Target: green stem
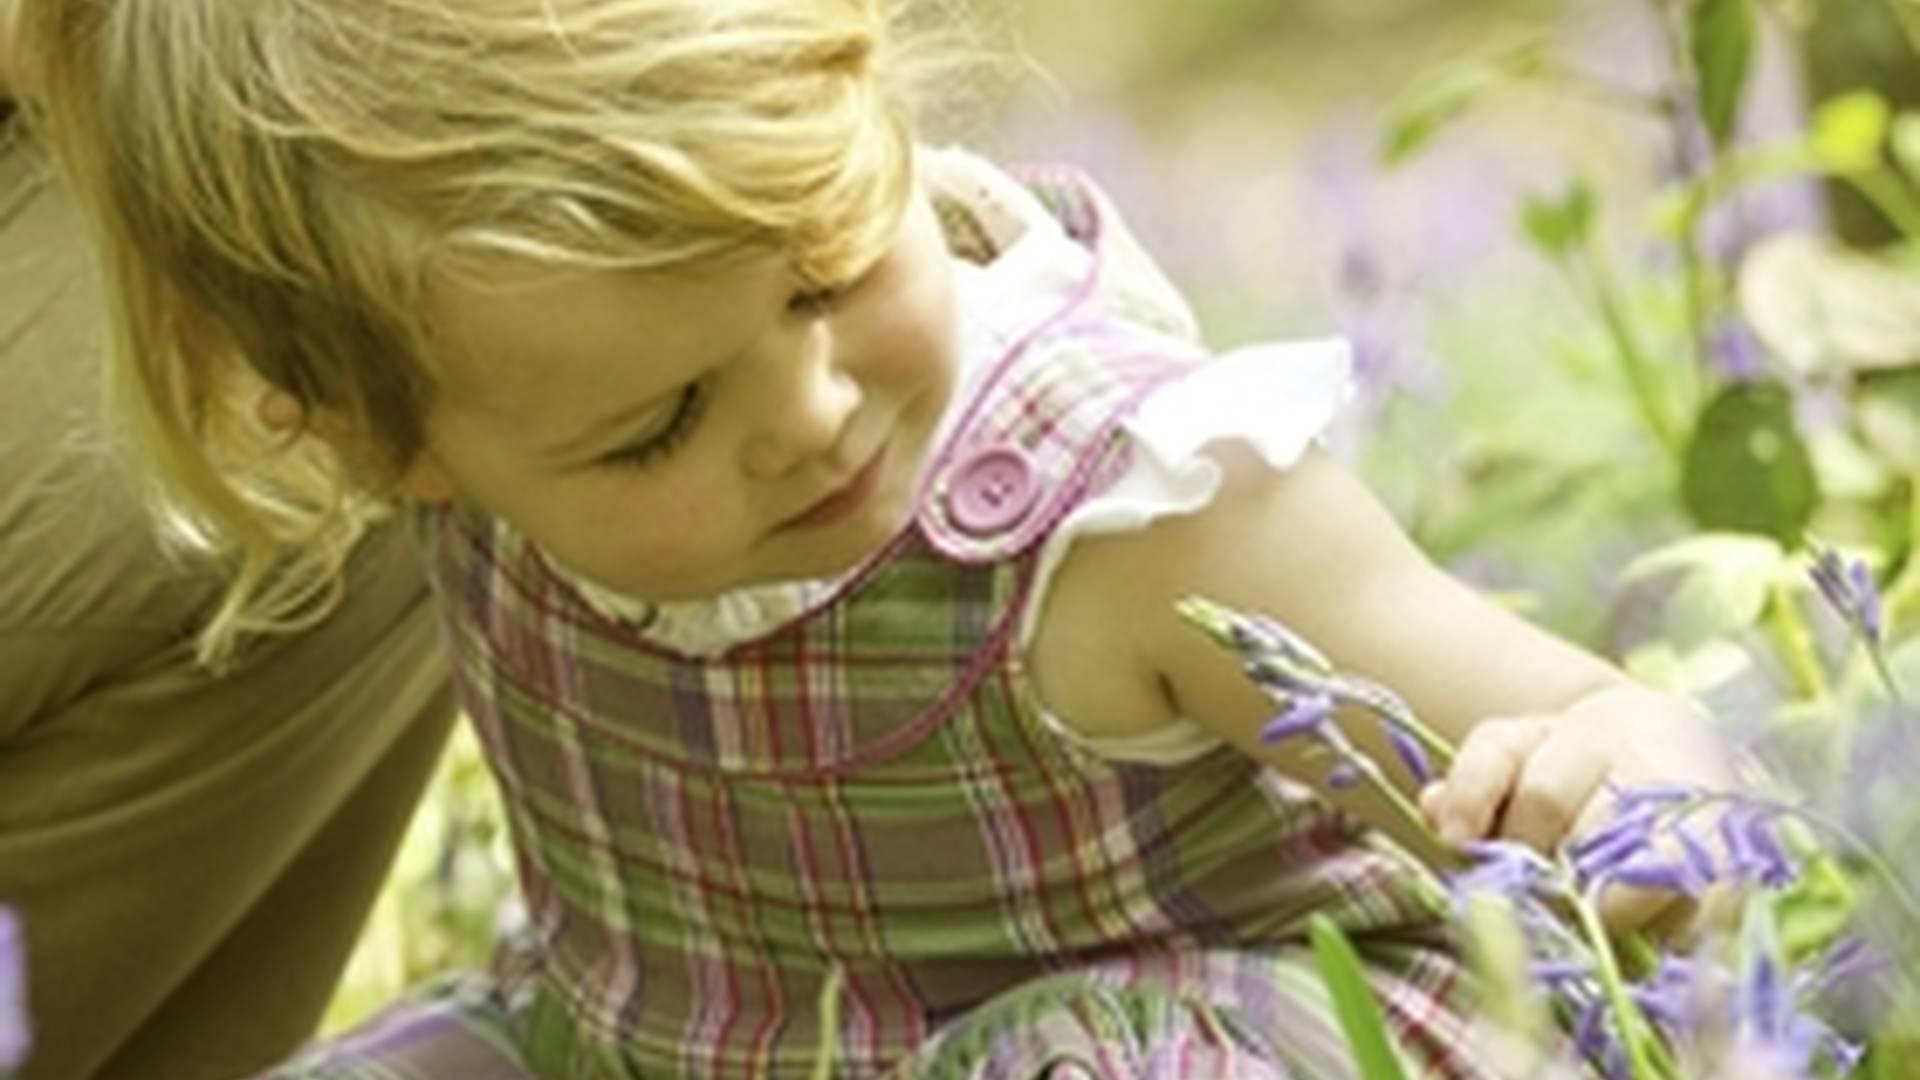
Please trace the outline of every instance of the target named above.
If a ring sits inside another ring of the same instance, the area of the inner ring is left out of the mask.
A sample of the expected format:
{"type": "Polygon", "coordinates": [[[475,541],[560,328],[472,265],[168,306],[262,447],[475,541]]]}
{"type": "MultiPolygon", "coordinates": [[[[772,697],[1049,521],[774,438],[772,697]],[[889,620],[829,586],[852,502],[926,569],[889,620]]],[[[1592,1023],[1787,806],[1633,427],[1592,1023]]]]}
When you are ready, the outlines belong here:
{"type": "MultiPolygon", "coordinates": [[[[1587,255],[1588,271],[1585,291],[1589,302],[1598,314],[1619,358],[1637,409],[1648,429],[1668,452],[1677,454],[1682,446],[1681,438],[1665,414],[1650,363],[1640,345],[1614,283],[1605,268],[1603,259],[1597,251],[1590,250],[1587,255]]],[[[1581,283],[1575,275],[1576,288],[1581,283]]]]}
{"type": "Polygon", "coordinates": [[[1895,705],[1905,705],[1905,700],[1898,682],[1888,663],[1884,649],[1879,641],[1868,641],[1863,644],[1877,673],[1891,700],[1895,705]]]}
{"type": "Polygon", "coordinates": [[[1920,240],[1920,203],[1908,191],[1897,175],[1885,167],[1845,173],[1846,177],[1860,193],[1910,240],[1920,240]]]}
{"type": "Polygon", "coordinates": [[[1683,298],[1690,350],[1695,360],[1697,371],[1708,371],[1711,363],[1707,319],[1710,303],[1705,259],[1701,250],[1699,213],[1689,212],[1686,228],[1680,243],[1684,282],[1683,298]]]}
{"type": "MultiPolygon", "coordinates": [[[[1658,1080],[1664,1075],[1656,1066],[1647,1049],[1647,1031],[1638,1009],[1630,997],[1619,963],[1606,929],[1600,918],[1597,896],[1583,897],[1569,896],[1594,958],[1597,976],[1619,1028],[1619,1034],[1629,1059],[1631,1074],[1636,1080],[1658,1080]]],[[[1565,871],[1571,877],[1570,867],[1565,871]]]]}
{"type": "Polygon", "coordinates": [[[1902,30],[1910,46],[1916,53],[1920,53],[1920,3],[1916,3],[1911,0],[1885,0],[1891,14],[1902,30]]]}
{"type": "Polygon", "coordinates": [[[1607,107],[1656,118],[1670,117],[1674,111],[1674,103],[1665,96],[1647,93],[1614,84],[1592,74],[1569,67],[1551,67],[1540,74],[1539,80],[1573,97],[1607,107]]]}
{"type": "Polygon", "coordinates": [[[1396,699],[1390,698],[1383,702],[1356,695],[1352,701],[1377,713],[1388,723],[1396,726],[1414,737],[1415,741],[1435,759],[1435,764],[1443,769],[1451,765],[1458,751],[1452,741],[1430,727],[1415,714],[1396,699]]]}
{"type": "Polygon", "coordinates": [[[1883,594],[1883,632],[1889,640],[1897,636],[1897,629],[1905,623],[1906,610],[1920,602],[1920,476],[1908,480],[1908,525],[1905,562],[1899,576],[1887,586],[1883,594]]]}
{"type": "Polygon", "coordinates": [[[1357,754],[1346,760],[1364,779],[1375,790],[1422,835],[1432,840],[1436,847],[1444,850],[1446,846],[1433,831],[1417,805],[1389,779],[1374,761],[1365,754],[1357,754]]]}
{"type": "Polygon", "coordinates": [[[1823,664],[1792,593],[1784,583],[1776,582],[1771,588],[1768,616],[1771,631],[1803,697],[1813,701],[1824,701],[1832,691],[1823,664]]]}
{"type": "MultiPolygon", "coordinates": [[[[1709,202],[1707,185],[1692,185],[1678,244],[1683,266],[1683,303],[1690,350],[1700,371],[1709,369],[1707,331],[1708,285],[1701,241],[1702,222],[1709,202]]],[[[1668,93],[1674,101],[1699,102],[1701,95],[1700,75],[1689,47],[1692,31],[1680,6],[1661,3],[1659,20],[1677,82],[1668,93]]],[[[1690,134],[1686,119],[1677,109],[1668,117],[1678,159],[1685,161],[1690,134]]],[[[1717,173],[1720,155],[1717,141],[1709,140],[1701,173],[1709,177],[1717,173]]]]}

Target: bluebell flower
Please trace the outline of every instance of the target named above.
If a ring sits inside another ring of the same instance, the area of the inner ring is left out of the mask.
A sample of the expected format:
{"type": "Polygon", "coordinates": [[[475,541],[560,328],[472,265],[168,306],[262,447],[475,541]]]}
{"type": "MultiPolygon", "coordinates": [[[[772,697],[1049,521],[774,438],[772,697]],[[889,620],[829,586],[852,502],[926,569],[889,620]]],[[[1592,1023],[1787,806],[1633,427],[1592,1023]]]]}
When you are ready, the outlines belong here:
{"type": "Polygon", "coordinates": [[[1844,557],[1830,547],[1815,541],[1811,545],[1815,557],[1809,573],[1819,591],[1828,604],[1870,645],[1879,645],[1883,630],[1882,607],[1878,591],[1870,570],[1862,559],[1844,557]]]}
{"type": "Polygon", "coordinates": [[[1262,743],[1270,745],[1290,739],[1311,736],[1322,736],[1331,725],[1334,704],[1330,696],[1323,693],[1308,693],[1290,697],[1286,707],[1263,727],[1260,736],[1262,743]]]}
{"type": "Polygon", "coordinates": [[[1434,778],[1435,773],[1429,757],[1421,745],[1402,725],[1389,720],[1383,720],[1383,728],[1391,746],[1416,783],[1424,786],[1434,778]]]}
{"type": "Polygon", "coordinates": [[[1722,374],[1732,381],[1742,383],[1755,381],[1765,374],[1766,366],[1764,350],[1751,328],[1740,317],[1731,315],[1722,319],[1712,332],[1708,343],[1711,355],[1722,374]]]}
{"type": "Polygon", "coordinates": [[[1699,981],[1701,967],[1693,959],[1663,952],[1653,972],[1630,989],[1631,997],[1649,1020],[1671,1033],[1681,1032],[1695,1026],[1702,1003],[1699,981]]]}
{"type": "Polygon", "coordinates": [[[1542,960],[1534,962],[1529,969],[1535,981],[1550,989],[1558,989],[1568,984],[1583,984],[1592,980],[1594,976],[1591,964],[1583,960],[1542,960]]]}
{"type": "Polygon", "coordinates": [[[1630,1080],[1632,1071],[1628,1056],[1610,1021],[1610,1014],[1603,999],[1596,997],[1578,1008],[1572,1037],[1576,1048],[1607,1080],[1630,1080]]]}
{"type": "Polygon", "coordinates": [[[1512,901],[1523,903],[1555,889],[1556,868],[1530,846],[1512,841],[1485,840],[1469,842],[1462,851],[1475,861],[1467,868],[1449,876],[1449,886],[1460,907],[1475,893],[1488,893],[1512,901]]]}
{"type": "Polygon", "coordinates": [[[1856,601],[1856,613],[1862,633],[1868,641],[1879,642],[1883,635],[1883,620],[1881,599],[1871,572],[1863,560],[1851,560],[1847,567],[1847,580],[1856,601]]]}
{"type": "Polygon", "coordinates": [[[1697,879],[1705,883],[1710,883],[1718,879],[1719,875],[1714,857],[1711,852],[1699,838],[1691,826],[1684,822],[1677,822],[1671,830],[1681,849],[1683,857],[1697,879]]]}
{"type": "Polygon", "coordinates": [[[1666,891],[1696,897],[1711,883],[1711,879],[1702,879],[1685,861],[1650,857],[1638,857],[1609,867],[1597,880],[1625,886],[1666,891]]]}
{"type": "Polygon", "coordinates": [[[32,1043],[26,1010],[26,964],[24,935],[18,918],[11,909],[0,905],[0,1073],[17,1069],[24,1061],[32,1043]]]}
{"type": "Polygon", "coordinates": [[[1798,868],[1775,835],[1774,828],[1778,813],[1770,808],[1737,803],[1720,817],[1719,831],[1726,850],[1729,873],[1737,879],[1771,888],[1784,887],[1798,878],[1798,868]]]}
{"type": "Polygon", "coordinates": [[[1829,1033],[1823,1025],[1800,1013],[1789,981],[1783,978],[1777,959],[1765,954],[1748,957],[1746,970],[1734,993],[1737,1022],[1735,1058],[1745,1064],[1760,1068],[1768,1076],[1814,1077],[1814,1064],[1829,1041],[1829,1033]]]}
{"type": "Polygon", "coordinates": [[[1640,857],[1649,851],[1654,841],[1660,820],[1658,811],[1648,806],[1636,806],[1607,824],[1589,833],[1568,845],[1567,855],[1574,870],[1584,887],[1605,878],[1614,868],[1640,857]]]}

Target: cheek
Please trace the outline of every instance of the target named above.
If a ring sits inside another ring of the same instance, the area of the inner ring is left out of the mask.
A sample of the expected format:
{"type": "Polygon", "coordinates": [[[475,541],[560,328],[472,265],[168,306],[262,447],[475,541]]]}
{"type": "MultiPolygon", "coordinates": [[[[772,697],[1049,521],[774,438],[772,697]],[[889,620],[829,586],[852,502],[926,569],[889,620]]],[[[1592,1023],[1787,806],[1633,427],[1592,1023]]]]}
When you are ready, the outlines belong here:
{"type": "Polygon", "coordinates": [[[670,594],[701,584],[714,575],[715,568],[739,552],[742,534],[735,511],[711,484],[679,484],[638,493],[617,481],[578,501],[554,538],[554,550],[581,572],[611,587],[649,598],[678,599],[670,594]]]}
{"type": "Polygon", "coordinates": [[[950,386],[957,365],[957,339],[954,316],[943,289],[915,297],[915,302],[894,310],[874,331],[868,345],[876,377],[907,392],[943,391],[950,386]]]}

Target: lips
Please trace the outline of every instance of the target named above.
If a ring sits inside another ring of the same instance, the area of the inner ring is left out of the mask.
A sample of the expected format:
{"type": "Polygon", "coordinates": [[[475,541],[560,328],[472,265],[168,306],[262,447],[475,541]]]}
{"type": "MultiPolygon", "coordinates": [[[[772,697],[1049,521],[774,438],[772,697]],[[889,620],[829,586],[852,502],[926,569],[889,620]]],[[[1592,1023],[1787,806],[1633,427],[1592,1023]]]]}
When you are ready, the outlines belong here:
{"type": "Polygon", "coordinates": [[[884,445],[869,461],[844,484],[780,526],[784,530],[811,529],[831,524],[849,515],[865,503],[877,489],[886,454],[884,445]]]}

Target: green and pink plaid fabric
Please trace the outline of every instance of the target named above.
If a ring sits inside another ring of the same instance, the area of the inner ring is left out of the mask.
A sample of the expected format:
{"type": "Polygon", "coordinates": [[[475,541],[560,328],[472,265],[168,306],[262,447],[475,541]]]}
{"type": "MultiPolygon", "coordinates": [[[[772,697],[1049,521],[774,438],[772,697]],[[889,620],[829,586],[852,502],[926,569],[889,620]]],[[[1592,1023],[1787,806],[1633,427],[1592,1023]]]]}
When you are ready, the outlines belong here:
{"type": "MultiPolygon", "coordinates": [[[[513,1044],[530,1072],[549,1077],[806,1077],[825,1057],[837,1076],[1060,1076],[1349,1075],[1337,1033],[1298,948],[1307,914],[1328,912],[1362,943],[1413,1063],[1426,1075],[1474,1076],[1459,967],[1439,927],[1433,882],[1411,858],[1227,748],[1173,768],[1090,757],[1049,731],[1013,634],[1031,593],[1039,547],[1060,517],[1124,468],[1128,445],[1118,426],[1143,396],[1203,360],[1180,302],[1144,264],[1091,187],[1070,173],[1045,173],[1030,180],[1085,255],[1052,303],[993,331],[1000,353],[926,474],[919,518],[821,605],[776,631],[710,659],[678,654],[589,606],[525,539],[499,521],[462,509],[423,522],[463,695],[508,804],[534,942],[532,973],[486,1000],[495,1019],[473,1021],[513,1044]],[[1039,487],[1027,511],[988,534],[953,513],[955,473],[981,451],[1017,451],[1039,487]]],[[[354,1055],[320,1056],[304,1076],[430,1075],[414,1069],[355,1072],[354,1055]]]]}

